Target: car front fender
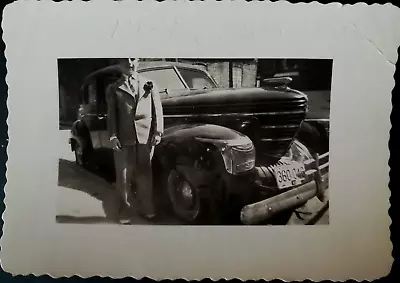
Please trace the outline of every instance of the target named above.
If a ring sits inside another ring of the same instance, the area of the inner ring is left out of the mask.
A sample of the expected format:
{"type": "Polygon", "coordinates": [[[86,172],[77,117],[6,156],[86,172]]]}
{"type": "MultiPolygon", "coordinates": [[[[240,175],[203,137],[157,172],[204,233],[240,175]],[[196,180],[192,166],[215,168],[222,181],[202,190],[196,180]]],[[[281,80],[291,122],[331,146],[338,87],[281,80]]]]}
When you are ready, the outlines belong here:
{"type": "Polygon", "coordinates": [[[174,141],[178,142],[182,140],[195,139],[200,139],[209,140],[216,143],[227,141],[231,141],[246,137],[247,136],[235,130],[226,127],[213,124],[203,123],[187,123],[171,127],[168,127],[165,131],[163,137],[163,141],[169,142],[174,141]]]}
{"type": "Polygon", "coordinates": [[[251,142],[249,138],[243,134],[232,129],[212,124],[198,123],[189,123],[167,128],[164,133],[161,143],[156,147],[154,157],[163,164],[169,166],[175,163],[191,165],[196,162],[204,168],[212,170],[223,170],[218,166],[224,166],[222,158],[218,148],[225,144],[240,143],[244,140],[251,142]]]}

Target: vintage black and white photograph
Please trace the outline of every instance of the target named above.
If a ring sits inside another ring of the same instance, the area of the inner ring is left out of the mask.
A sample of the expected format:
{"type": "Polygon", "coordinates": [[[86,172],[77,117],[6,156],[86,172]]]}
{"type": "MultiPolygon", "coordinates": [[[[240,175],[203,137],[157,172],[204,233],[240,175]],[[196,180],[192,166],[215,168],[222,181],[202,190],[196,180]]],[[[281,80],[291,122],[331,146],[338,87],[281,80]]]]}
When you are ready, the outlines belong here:
{"type": "Polygon", "coordinates": [[[58,58],[59,95],[59,133],[64,145],[60,149],[56,217],[57,223],[72,223],[93,224],[99,223],[167,225],[329,225],[329,131],[330,97],[333,59],[277,58],[217,58],[83,58],[69,59],[58,58]]]}
{"type": "Polygon", "coordinates": [[[0,240],[1,267],[14,275],[46,275],[54,278],[75,277],[135,278],[199,280],[249,280],[318,281],[373,280],[388,274],[393,264],[391,234],[388,143],[391,129],[392,93],[400,40],[400,11],[391,5],[352,5],[255,1],[63,1],[15,1],[4,10],[2,25],[7,71],[7,127],[8,135],[3,233],[0,240]]]}

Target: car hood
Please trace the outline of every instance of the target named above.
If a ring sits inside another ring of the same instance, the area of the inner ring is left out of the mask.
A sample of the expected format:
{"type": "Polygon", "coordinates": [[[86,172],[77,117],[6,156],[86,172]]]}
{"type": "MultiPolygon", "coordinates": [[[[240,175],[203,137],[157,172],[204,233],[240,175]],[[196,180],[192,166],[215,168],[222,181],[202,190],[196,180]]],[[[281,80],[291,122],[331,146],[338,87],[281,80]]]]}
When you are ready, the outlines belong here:
{"type": "Polygon", "coordinates": [[[162,101],[164,107],[188,106],[195,107],[198,105],[206,105],[210,106],[235,104],[256,104],[264,102],[271,102],[275,101],[277,102],[291,100],[298,100],[304,98],[304,94],[289,89],[285,90],[281,90],[262,88],[240,88],[236,89],[228,88],[218,88],[220,89],[206,90],[194,90],[171,93],[170,96],[162,101]]]}

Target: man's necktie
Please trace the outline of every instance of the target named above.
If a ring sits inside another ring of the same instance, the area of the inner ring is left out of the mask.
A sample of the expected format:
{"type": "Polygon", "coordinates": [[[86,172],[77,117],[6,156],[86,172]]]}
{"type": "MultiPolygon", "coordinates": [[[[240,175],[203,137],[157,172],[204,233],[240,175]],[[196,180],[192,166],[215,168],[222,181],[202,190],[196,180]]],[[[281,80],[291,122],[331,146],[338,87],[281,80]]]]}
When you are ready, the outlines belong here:
{"type": "Polygon", "coordinates": [[[129,84],[130,87],[135,96],[136,99],[138,95],[137,90],[137,80],[132,76],[130,76],[128,80],[129,84]]]}

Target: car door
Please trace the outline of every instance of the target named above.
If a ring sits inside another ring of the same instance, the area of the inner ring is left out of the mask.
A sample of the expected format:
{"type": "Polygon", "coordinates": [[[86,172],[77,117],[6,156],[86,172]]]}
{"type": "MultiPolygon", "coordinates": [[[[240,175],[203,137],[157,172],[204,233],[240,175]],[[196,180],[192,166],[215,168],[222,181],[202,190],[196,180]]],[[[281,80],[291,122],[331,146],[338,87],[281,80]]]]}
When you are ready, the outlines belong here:
{"type": "Polygon", "coordinates": [[[108,132],[107,121],[107,115],[108,109],[106,97],[106,92],[109,85],[115,83],[121,76],[121,74],[117,72],[109,72],[111,73],[106,73],[98,77],[96,81],[96,87],[97,99],[96,103],[97,107],[97,113],[98,119],[97,132],[96,134],[99,140],[99,147],[106,148],[111,148],[111,144],[109,139],[110,137],[108,132]]]}
{"type": "Polygon", "coordinates": [[[102,117],[99,116],[98,111],[98,104],[97,91],[96,80],[92,80],[88,82],[83,91],[84,91],[85,102],[84,105],[85,110],[82,118],[87,126],[89,130],[92,142],[94,148],[100,147],[99,129],[101,129],[102,120],[101,122],[102,117]]]}

